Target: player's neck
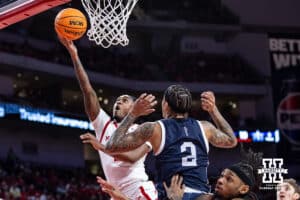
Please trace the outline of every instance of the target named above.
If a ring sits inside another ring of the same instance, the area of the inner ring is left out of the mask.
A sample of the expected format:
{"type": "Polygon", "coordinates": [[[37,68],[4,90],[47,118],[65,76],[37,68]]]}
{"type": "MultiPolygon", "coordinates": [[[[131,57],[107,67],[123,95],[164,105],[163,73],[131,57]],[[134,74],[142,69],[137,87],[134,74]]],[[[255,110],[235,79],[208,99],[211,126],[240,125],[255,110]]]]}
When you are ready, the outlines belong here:
{"type": "Polygon", "coordinates": [[[172,118],[181,119],[186,118],[189,116],[186,114],[172,113],[168,116],[168,118],[172,118]]]}

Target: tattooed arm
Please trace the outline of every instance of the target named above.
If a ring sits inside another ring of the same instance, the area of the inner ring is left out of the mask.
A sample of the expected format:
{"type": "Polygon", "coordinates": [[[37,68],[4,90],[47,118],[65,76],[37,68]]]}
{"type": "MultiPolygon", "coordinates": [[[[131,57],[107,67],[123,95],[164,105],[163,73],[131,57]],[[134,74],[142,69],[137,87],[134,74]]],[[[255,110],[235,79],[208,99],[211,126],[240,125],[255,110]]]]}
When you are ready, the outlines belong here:
{"type": "Polygon", "coordinates": [[[110,139],[106,145],[105,150],[111,153],[124,152],[126,152],[137,148],[143,144],[151,138],[153,134],[156,127],[160,125],[154,122],[148,122],[144,123],[139,126],[138,126],[136,130],[128,134],[125,134],[127,131],[130,125],[137,119],[129,114],[124,119],[120,125],[110,139]]]}
{"type": "Polygon", "coordinates": [[[201,95],[201,104],[202,108],[208,112],[213,120],[217,127],[217,128],[212,124],[211,123],[206,121],[201,121],[208,139],[211,144],[217,147],[226,148],[232,148],[236,146],[237,144],[237,140],[231,127],[221,114],[215,104],[215,97],[213,93],[211,92],[203,92],[201,95]]]}
{"type": "Polygon", "coordinates": [[[135,149],[129,152],[119,153],[110,153],[106,150],[105,145],[101,144],[99,141],[93,134],[89,133],[85,133],[85,134],[80,135],[80,139],[81,139],[83,143],[92,145],[95,150],[104,152],[105,153],[113,157],[117,160],[120,160],[125,162],[134,163],[141,158],[146,154],[151,151],[152,148],[151,145],[146,144],[146,143],[135,149]]]}
{"type": "Polygon", "coordinates": [[[115,131],[106,145],[105,150],[111,153],[122,152],[129,151],[135,149],[143,144],[147,141],[150,140],[153,135],[153,133],[157,132],[156,128],[160,130],[160,125],[155,122],[148,122],[144,123],[137,127],[135,131],[126,134],[129,128],[139,116],[147,115],[155,111],[153,108],[157,103],[154,96],[150,94],[148,95],[144,93],[136,100],[131,110],[123,120],[120,125],[115,131]]]}

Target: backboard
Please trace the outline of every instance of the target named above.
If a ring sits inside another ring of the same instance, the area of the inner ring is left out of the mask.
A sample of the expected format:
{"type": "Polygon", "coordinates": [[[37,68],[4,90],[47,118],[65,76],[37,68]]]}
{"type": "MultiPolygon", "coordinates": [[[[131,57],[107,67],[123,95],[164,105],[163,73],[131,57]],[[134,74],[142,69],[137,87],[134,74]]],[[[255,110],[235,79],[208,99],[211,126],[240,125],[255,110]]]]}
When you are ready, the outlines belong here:
{"type": "Polygon", "coordinates": [[[42,12],[44,11],[63,4],[70,2],[72,0],[0,0],[0,29],[2,29],[10,25],[25,19],[42,12]]]}

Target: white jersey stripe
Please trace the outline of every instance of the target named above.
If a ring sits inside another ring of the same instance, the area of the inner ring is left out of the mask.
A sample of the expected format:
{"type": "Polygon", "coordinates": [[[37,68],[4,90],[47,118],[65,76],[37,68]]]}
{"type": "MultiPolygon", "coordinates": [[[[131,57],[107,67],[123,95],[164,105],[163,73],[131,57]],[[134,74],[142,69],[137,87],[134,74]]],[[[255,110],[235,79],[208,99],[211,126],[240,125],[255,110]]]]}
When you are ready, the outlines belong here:
{"type": "Polygon", "coordinates": [[[164,124],[160,121],[158,121],[159,124],[161,128],[161,143],[159,148],[157,152],[155,152],[155,156],[159,155],[162,151],[164,149],[166,136],[166,132],[164,124]]]}
{"type": "Polygon", "coordinates": [[[207,138],[203,127],[201,122],[197,120],[201,130],[202,134],[205,144],[207,152],[208,154],[209,150],[209,143],[207,138]]]}

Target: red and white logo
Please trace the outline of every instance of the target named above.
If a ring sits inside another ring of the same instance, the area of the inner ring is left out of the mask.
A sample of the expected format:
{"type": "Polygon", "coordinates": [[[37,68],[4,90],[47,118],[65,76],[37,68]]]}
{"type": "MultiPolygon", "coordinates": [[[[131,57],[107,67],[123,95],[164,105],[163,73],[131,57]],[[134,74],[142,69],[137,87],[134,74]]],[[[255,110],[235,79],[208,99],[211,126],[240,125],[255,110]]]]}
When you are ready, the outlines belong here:
{"type": "Polygon", "coordinates": [[[289,93],[280,103],[277,110],[277,120],[279,128],[283,134],[292,143],[296,144],[300,144],[300,93],[289,93]]]}

